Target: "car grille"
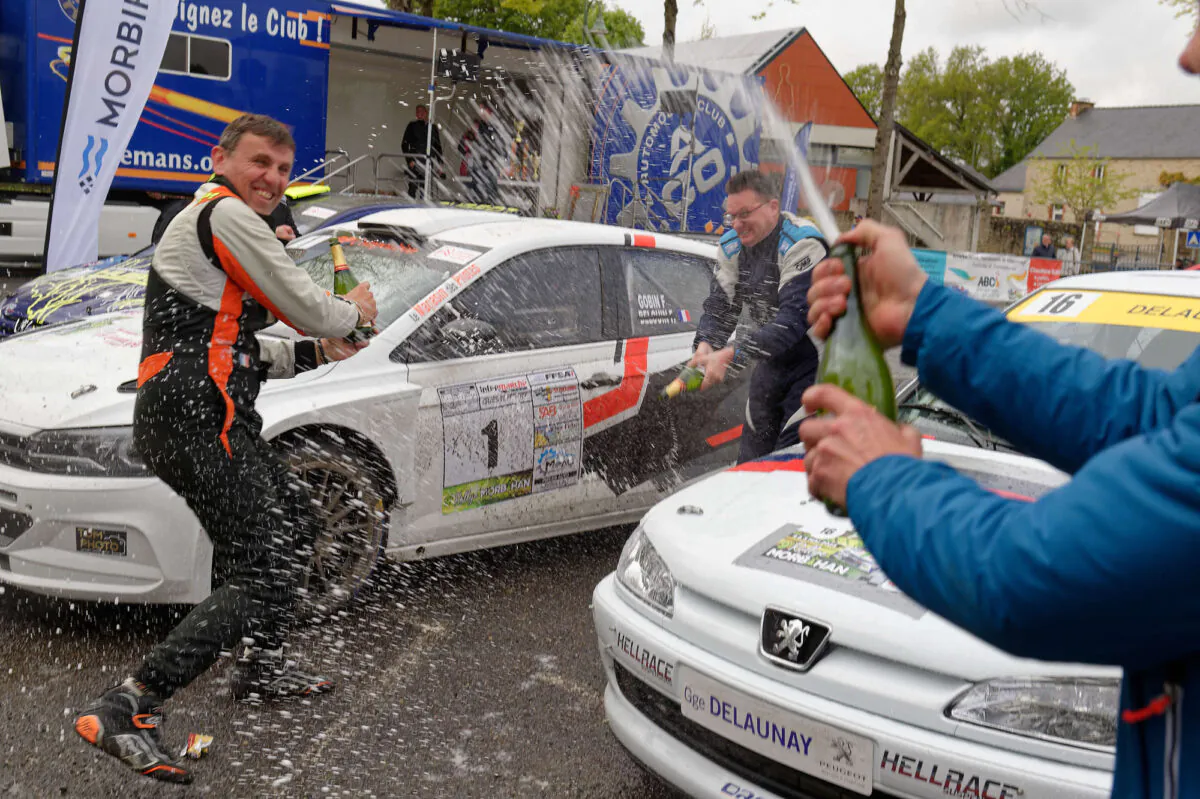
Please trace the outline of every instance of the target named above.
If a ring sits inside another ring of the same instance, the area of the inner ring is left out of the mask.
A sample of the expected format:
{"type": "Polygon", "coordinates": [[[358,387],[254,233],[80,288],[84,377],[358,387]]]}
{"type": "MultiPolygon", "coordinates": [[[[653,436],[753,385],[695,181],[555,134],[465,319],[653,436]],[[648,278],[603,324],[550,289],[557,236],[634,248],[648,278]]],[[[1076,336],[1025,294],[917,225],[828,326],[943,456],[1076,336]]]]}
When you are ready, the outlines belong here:
{"type": "Polygon", "coordinates": [[[10,433],[0,432],[0,465],[4,465],[25,470],[33,469],[28,459],[27,448],[23,437],[10,433]]]}
{"type": "Polygon", "coordinates": [[[0,548],[11,544],[32,526],[33,518],[27,514],[12,510],[0,508],[0,548]]]}
{"type": "MultiPolygon", "coordinates": [[[[651,688],[618,664],[614,664],[618,690],[644,716],[662,730],[707,759],[769,791],[790,799],[852,799],[861,795],[790,768],[728,740],[684,717],[677,702],[651,688]]],[[[883,799],[892,795],[875,791],[870,796],[883,799]]]]}

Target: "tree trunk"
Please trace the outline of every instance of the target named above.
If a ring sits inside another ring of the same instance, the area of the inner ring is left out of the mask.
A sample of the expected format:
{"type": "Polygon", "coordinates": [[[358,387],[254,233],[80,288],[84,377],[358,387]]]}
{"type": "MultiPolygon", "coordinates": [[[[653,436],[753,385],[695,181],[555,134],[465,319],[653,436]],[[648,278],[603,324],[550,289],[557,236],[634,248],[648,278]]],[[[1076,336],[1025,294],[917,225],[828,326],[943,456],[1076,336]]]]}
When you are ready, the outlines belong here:
{"type": "Polygon", "coordinates": [[[677,0],[664,0],[663,58],[669,63],[674,62],[674,54],[675,36],[678,7],[677,0]]]}
{"type": "Polygon", "coordinates": [[[415,0],[414,8],[414,12],[420,15],[428,17],[433,17],[434,0],[415,0]]]}
{"type": "Polygon", "coordinates": [[[411,0],[386,0],[386,4],[389,9],[394,11],[407,12],[411,12],[411,0]]]}
{"type": "Polygon", "coordinates": [[[868,201],[867,216],[878,221],[882,221],[885,182],[892,136],[894,129],[894,118],[902,60],[901,51],[906,16],[904,0],[895,0],[894,22],[887,60],[884,69],[880,116],[873,157],[871,180],[868,201]]]}

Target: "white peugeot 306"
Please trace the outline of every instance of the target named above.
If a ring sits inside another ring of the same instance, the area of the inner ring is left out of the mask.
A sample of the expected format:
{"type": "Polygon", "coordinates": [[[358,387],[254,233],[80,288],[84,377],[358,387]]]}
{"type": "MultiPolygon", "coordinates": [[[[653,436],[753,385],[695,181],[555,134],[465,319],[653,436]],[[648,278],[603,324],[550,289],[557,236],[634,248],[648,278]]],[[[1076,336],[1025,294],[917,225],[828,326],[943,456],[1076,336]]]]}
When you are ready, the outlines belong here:
{"type": "MultiPolygon", "coordinates": [[[[593,592],[594,621],[607,678],[605,706],[611,729],[638,762],[695,797],[745,798],[867,796],[991,798],[1109,796],[1116,732],[1119,670],[1011,657],[925,610],[896,590],[874,561],[848,520],[834,517],[808,495],[801,451],[796,447],[699,481],[656,505],[628,541],[616,569],[593,592]]],[[[1007,316],[1069,343],[1164,370],[1176,367],[1200,344],[1200,279],[1178,273],[1117,273],[1063,279],[1025,298],[1007,316]]],[[[996,492],[1032,500],[1069,479],[1043,462],[1021,456],[980,426],[913,383],[901,391],[901,418],[925,434],[925,457],[945,462],[996,492]]]]}
{"type": "MultiPolygon", "coordinates": [[[[370,281],[378,303],[380,333],[365,350],[348,360],[265,385],[258,402],[265,431],[311,491],[321,531],[305,582],[306,596],[319,610],[345,603],[365,582],[383,551],[401,558],[419,558],[527,540],[636,520],[669,488],[734,460],[746,392],[745,381],[734,381],[716,397],[656,398],[687,358],[713,273],[715,248],[707,243],[602,226],[451,209],[387,210],[303,237],[288,246],[293,259],[325,287],[333,286],[329,238],[336,235],[358,280],[370,281]]],[[[141,337],[141,311],[136,309],[12,336],[0,345],[0,583],[72,598],[130,602],[196,602],[210,591],[211,544],[184,502],[147,471],[130,445],[141,337]]]]}

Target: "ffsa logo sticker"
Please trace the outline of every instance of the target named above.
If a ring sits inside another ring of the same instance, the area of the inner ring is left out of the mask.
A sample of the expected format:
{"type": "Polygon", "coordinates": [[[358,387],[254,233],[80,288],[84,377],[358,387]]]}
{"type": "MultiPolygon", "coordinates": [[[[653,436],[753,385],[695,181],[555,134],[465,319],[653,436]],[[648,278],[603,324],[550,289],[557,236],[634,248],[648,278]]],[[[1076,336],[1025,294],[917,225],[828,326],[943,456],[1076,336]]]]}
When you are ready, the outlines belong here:
{"type": "Polygon", "coordinates": [[[109,145],[108,139],[104,137],[99,137],[89,134],[82,153],[82,165],[78,177],[80,187],[85,194],[89,194],[101,170],[104,156],[107,152],[109,145]]]}
{"type": "Polygon", "coordinates": [[[79,0],[58,0],[59,6],[65,15],[73,22],[77,20],[79,8],[79,0]]]}

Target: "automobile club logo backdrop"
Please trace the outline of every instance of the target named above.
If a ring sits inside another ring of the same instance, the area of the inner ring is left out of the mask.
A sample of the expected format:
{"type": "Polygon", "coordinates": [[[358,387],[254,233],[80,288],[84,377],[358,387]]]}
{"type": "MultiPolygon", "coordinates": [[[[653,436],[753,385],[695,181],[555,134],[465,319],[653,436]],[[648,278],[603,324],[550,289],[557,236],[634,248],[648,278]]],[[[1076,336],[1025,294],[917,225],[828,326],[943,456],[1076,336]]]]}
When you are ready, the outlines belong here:
{"type": "Polygon", "coordinates": [[[686,205],[686,229],[714,231],[721,226],[725,184],[734,173],[758,166],[761,125],[757,104],[761,95],[754,78],[720,74],[681,65],[666,67],[639,59],[626,59],[607,68],[596,113],[590,180],[610,187],[604,217],[606,223],[655,230],[679,230],[686,205]],[[663,109],[659,98],[665,90],[692,92],[696,99],[695,124],[663,109]]]}

